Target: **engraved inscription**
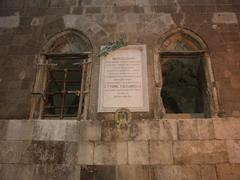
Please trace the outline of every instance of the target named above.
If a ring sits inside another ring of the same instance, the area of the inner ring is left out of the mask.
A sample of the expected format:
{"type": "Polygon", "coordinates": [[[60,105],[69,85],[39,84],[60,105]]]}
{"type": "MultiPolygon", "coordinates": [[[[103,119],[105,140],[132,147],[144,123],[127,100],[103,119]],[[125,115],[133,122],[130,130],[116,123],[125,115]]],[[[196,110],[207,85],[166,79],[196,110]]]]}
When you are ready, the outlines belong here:
{"type": "Polygon", "coordinates": [[[148,111],[148,104],[147,81],[147,76],[146,53],[146,48],[142,45],[137,46],[127,46],[126,48],[122,48],[111,53],[107,56],[101,59],[100,79],[99,88],[99,103],[98,112],[113,112],[117,109],[122,107],[126,107],[133,111],[148,111]]]}

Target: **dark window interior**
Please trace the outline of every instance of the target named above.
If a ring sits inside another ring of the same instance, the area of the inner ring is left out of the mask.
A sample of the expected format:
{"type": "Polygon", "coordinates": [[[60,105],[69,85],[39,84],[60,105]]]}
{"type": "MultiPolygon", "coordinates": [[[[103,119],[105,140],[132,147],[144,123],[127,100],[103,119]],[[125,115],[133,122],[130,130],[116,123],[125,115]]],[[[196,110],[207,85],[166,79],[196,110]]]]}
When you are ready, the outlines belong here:
{"type": "Polygon", "coordinates": [[[48,78],[46,92],[46,101],[44,107],[44,117],[58,117],[62,118],[67,117],[77,117],[79,102],[82,83],[82,67],[79,63],[79,59],[61,59],[53,57],[50,61],[51,64],[57,64],[57,66],[54,66],[48,69],[48,78]]]}
{"type": "Polygon", "coordinates": [[[201,59],[199,56],[193,57],[186,57],[171,57],[163,58],[161,63],[162,69],[163,81],[163,85],[161,95],[166,112],[167,113],[204,113],[204,90],[206,82],[204,74],[204,71],[201,59]]]}

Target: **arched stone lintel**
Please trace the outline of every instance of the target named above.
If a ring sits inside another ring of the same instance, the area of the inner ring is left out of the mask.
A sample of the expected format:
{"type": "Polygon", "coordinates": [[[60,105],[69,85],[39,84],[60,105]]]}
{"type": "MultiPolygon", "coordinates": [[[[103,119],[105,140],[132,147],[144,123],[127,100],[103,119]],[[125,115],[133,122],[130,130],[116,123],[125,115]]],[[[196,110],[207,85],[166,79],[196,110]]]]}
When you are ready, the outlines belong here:
{"type": "Polygon", "coordinates": [[[53,28],[56,21],[58,21],[62,22],[62,26],[54,28],[51,30],[51,34],[45,34],[44,30],[44,26],[43,28],[43,32],[41,33],[45,35],[44,41],[42,47],[42,52],[44,52],[49,45],[49,43],[53,42],[54,40],[65,33],[67,33],[70,31],[78,34],[83,35],[88,38],[91,43],[93,50],[94,53],[98,50],[99,44],[109,40],[109,36],[107,32],[104,29],[104,28],[97,23],[93,21],[88,18],[81,15],[65,15],[57,19],[45,25],[45,26],[49,26],[53,25],[53,28]]]}
{"type": "Polygon", "coordinates": [[[199,45],[200,45],[202,50],[210,51],[209,50],[209,49],[207,45],[203,39],[203,38],[199,37],[201,36],[199,35],[195,32],[190,29],[189,29],[185,27],[177,27],[177,28],[169,30],[163,34],[161,34],[160,38],[158,40],[158,49],[160,50],[162,49],[165,42],[167,40],[171,37],[179,34],[184,34],[190,37],[196,41],[197,41],[199,45]]]}
{"type": "Polygon", "coordinates": [[[91,42],[87,36],[81,32],[77,31],[73,29],[69,29],[65,30],[61,32],[56,33],[56,34],[49,38],[49,39],[44,45],[42,48],[41,52],[43,53],[47,53],[50,49],[51,46],[59,39],[64,36],[69,34],[73,34],[78,37],[82,39],[83,41],[87,42],[88,46],[93,50],[93,47],[91,42]]]}

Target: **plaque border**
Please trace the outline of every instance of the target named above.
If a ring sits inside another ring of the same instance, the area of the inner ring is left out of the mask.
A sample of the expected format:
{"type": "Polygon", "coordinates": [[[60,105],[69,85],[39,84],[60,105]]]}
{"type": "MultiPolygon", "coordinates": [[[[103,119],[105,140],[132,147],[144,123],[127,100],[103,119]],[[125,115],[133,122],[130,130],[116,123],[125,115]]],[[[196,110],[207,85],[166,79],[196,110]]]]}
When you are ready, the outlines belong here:
{"type": "MultiPolygon", "coordinates": [[[[104,81],[104,62],[103,62],[105,57],[103,56],[100,57],[99,75],[98,90],[98,95],[97,112],[116,112],[117,109],[122,108],[127,108],[132,112],[149,112],[149,101],[148,82],[148,77],[147,60],[147,56],[146,45],[128,45],[128,46],[120,48],[121,49],[129,50],[133,49],[137,49],[141,50],[142,56],[143,57],[142,62],[142,71],[143,91],[143,106],[141,107],[104,107],[103,104],[103,84],[102,87],[100,83],[104,81]]],[[[101,46],[102,49],[105,46],[101,46]]]]}

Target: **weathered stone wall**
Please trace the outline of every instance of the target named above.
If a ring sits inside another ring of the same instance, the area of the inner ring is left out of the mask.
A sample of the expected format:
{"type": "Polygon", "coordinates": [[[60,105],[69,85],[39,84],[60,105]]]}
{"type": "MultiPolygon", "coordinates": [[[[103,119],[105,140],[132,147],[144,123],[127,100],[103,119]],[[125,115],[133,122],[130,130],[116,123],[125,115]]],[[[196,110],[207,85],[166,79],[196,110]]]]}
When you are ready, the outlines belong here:
{"type": "MultiPolygon", "coordinates": [[[[35,0],[2,0],[0,3],[0,75],[0,118],[4,119],[25,119],[30,109],[30,94],[34,80],[35,74],[35,58],[39,53],[47,41],[58,32],[64,31],[66,29],[74,29],[83,32],[91,41],[94,47],[95,54],[99,49],[100,45],[105,44],[109,41],[116,39],[121,33],[125,32],[129,40],[129,44],[146,44],[148,48],[148,69],[150,105],[150,113],[146,114],[144,118],[152,118],[153,116],[156,100],[153,70],[153,48],[159,46],[158,41],[161,37],[163,33],[177,27],[187,27],[200,35],[205,41],[209,48],[219,97],[220,110],[225,112],[225,116],[240,116],[240,88],[239,84],[240,76],[239,68],[240,64],[239,61],[240,35],[239,30],[240,2],[237,0],[43,0],[39,1],[35,0]]],[[[99,59],[96,58],[94,62],[92,83],[91,102],[90,114],[92,119],[97,119],[96,110],[98,75],[98,65],[99,59]]]]}
{"type": "Polygon", "coordinates": [[[240,123],[239,119],[230,118],[226,119],[204,119],[182,120],[154,120],[132,121],[128,129],[118,129],[110,122],[88,121],[69,121],[37,120],[33,121],[7,120],[0,121],[1,130],[0,157],[0,176],[2,180],[16,179],[21,180],[66,179],[77,180],[89,180],[94,179],[101,180],[105,179],[116,180],[136,179],[143,180],[177,180],[236,180],[240,178],[240,123]]]}
{"type": "Polygon", "coordinates": [[[233,180],[240,180],[240,120],[236,117],[240,117],[240,67],[240,25],[240,0],[235,0],[1,0],[0,6],[0,120],[0,180],[44,180],[49,179],[94,180],[136,180],[233,180]],[[30,97],[36,71],[36,58],[50,38],[67,29],[73,29],[84,33],[90,40],[96,53],[102,45],[117,38],[121,33],[125,33],[129,40],[129,44],[147,44],[150,113],[133,113],[133,120],[127,129],[117,129],[114,124],[112,113],[103,114],[96,113],[99,66],[99,58],[93,58],[93,68],[90,97],[89,121],[51,120],[8,120],[12,119],[26,119],[30,108],[30,97]],[[186,27],[198,34],[208,46],[214,73],[215,82],[218,92],[220,110],[224,112],[227,118],[205,119],[192,119],[180,120],[154,119],[157,107],[157,100],[153,61],[154,53],[154,48],[159,47],[159,41],[164,33],[178,27],[186,27]]]}

